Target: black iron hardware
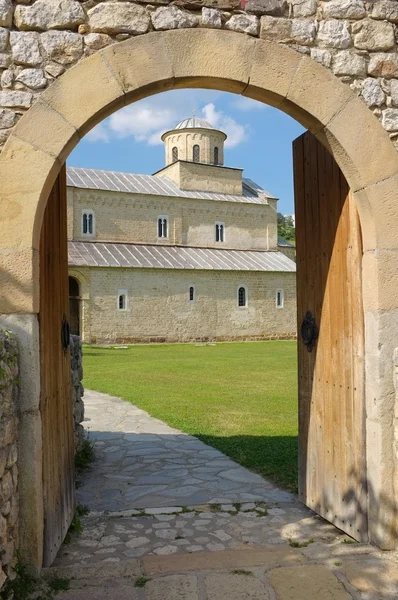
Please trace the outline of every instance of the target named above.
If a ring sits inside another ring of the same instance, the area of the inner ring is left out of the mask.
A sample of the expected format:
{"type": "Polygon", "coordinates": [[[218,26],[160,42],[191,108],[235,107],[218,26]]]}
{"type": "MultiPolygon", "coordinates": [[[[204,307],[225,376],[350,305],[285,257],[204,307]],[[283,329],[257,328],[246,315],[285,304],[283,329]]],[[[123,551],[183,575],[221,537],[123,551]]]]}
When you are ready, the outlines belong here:
{"type": "Polygon", "coordinates": [[[308,352],[311,352],[314,346],[319,334],[319,330],[314,317],[309,310],[306,314],[301,326],[301,336],[304,343],[307,348],[308,352]]]}
{"type": "Polygon", "coordinates": [[[61,340],[64,353],[66,353],[68,346],[69,348],[70,342],[70,329],[66,314],[64,312],[61,327],[61,340]]]}

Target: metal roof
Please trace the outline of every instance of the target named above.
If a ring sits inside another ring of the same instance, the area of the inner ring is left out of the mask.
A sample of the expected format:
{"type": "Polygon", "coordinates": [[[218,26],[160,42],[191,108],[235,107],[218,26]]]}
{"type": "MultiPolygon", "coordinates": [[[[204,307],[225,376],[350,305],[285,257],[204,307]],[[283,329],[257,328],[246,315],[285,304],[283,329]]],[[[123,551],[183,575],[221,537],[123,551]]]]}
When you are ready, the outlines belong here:
{"type": "Polygon", "coordinates": [[[193,117],[185,119],[178,123],[174,128],[174,130],[180,129],[195,128],[214,129],[214,127],[207,121],[193,116],[193,117]]]}
{"type": "Polygon", "coordinates": [[[269,199],[275,199],[272,195],[250,180],[243,178],[243,195],[222,194],[213,192],[191,191],[182,190],[169,178],[162,176],[146,175],[89,169],[71,167],[67,167],[67,186],[81,189],[102,190],[144,195],[152,195],[221,201],[242,203],[261,204],[267,204],[269,199]]]}
{"type": "Polygon", "coordinates": [[[273,251],[222,250],[218,249],[172,246],[91,242],[80,242],[70,241],[68,244],[69,266],[110,267],[159,268],[170,269],[218,270],[243,271],[296,272],[296,264],[282,253],[273,251]]]}

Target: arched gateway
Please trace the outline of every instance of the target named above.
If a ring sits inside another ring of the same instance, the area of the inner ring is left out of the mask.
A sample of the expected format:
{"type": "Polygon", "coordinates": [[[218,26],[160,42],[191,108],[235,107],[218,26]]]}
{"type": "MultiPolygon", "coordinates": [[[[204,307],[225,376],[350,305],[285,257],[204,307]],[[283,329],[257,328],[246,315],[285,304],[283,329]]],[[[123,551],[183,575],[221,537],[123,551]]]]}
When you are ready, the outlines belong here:
{"type": "MultiPolygon", "coordinates": [[[[40,377],[39,340],[40,278],[45,268],[42,228],[43,218],[50,235],[57,237],[50,225],[58,220],[46,211],[47,201],[66,158],[82,136],[107,115],[131,102],[165,90],[189,87],[212,88],[241,94],[279,108],[307,127],[330,152],[344,173],[359,213],[363,241],[362,286],[365,333],[365,390],[362,409],[365,416],[360,451],[364,466],[361,483],[369,490],[362,511],[367,512],[369,540],[385,549],[396,545],[398,488],[397,458],[394,446],[394,420],[393,353],[398,327],[397,261],[398,250],[398,157],[389,137],[363,102],[328,70],[305,55],[276,43],[232,32],[206,29],[191,29],[149,33],[106,48],[84,59],[66,72],[46,90],[16,125],[0,157],[1,214],[0,219],[0,314],[0,324],[15,331],[21,341],[21,433],[20,438],[21,550],[25,560],[40,567],[43,554],[43,520],[50,517],[43,508],[43,475],[42,420],[48,419],[40,409],[41,382],[40,377]]],[[[330,432],[342,446],[347,442],[347,431],[341,429],[330,432]]],[[[49,296],[56,293],[57,278],[47,280],[49,296]]],[[[314,468],[314,457],[307,456],[307,471],[314,468]]],[[[53,447],[46,447],[44,452],[59,452],[55,438],[53,447]]],[[[45,495],[50,492],[44,476],[45,495]]],[[[42,370],[44,340],[42,331],[42,370]]],[[[59,505],[65,498],[55,498],[59,505]]],[[[45,317],[40,314],[41,327],[45,317]]]]}

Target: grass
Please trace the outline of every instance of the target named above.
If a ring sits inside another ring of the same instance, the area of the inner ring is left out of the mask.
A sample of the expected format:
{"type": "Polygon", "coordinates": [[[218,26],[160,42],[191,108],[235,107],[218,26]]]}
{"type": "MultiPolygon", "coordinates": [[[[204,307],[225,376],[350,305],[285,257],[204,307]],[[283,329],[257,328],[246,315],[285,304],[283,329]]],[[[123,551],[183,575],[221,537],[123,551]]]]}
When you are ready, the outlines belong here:
{"type": "Polygon", "coordinates": [[[86,388],[122,397],[172,426],[194,435],[206,443],[220,450],[241,464],[269,478],[286,489],[297,490],[297,379],[296,346],[295,342],[258,342],[254,343],[231,343],[212,345],[137,345],[125,349],[84,347],[84,384],[86,388]]]}
{"type": "Polygon", "coordinates": [[[75,457],[75,467],[78,472],[88,468],[95,459],[95,454],[94,445],[92,441],[88,439],[85,439],[82,444],[80,449],[76,452],[75,457]]]}
{"type": "Polygon", "coordinates": [[[141,576],[137,578],[134,585],[139,588],[145,587],[146,583],[152,580],[150,578],[143,576],[141,576]]]}
{"type": "Polygon", "coordinates": [[[54,600],[59,591],[67,591],[70,586],[70,582],[68,578],[52,577],[48,579],[41,578],[37,578],[31,575],[27,567],[18,561],[14,568],[13,578],[7,579],[0,594],[0,600],[54,600]]]}

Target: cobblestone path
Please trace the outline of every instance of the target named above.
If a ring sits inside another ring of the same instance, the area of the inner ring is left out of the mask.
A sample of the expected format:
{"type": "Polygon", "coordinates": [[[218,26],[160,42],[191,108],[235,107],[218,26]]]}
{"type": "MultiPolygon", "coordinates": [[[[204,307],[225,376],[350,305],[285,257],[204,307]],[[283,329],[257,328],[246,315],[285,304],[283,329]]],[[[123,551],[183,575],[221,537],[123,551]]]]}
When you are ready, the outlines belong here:
{"type": "Polygon", "coordinates": [[[65,600],[94,600],[105,598],[116,600],[237,600],[248,598],[272,600],[343,600],[353,598],[359,600],[398,599],[398,553],[382,553],[370,546],[358,544],[298,502],[295,496],[279,489],[270,482],[242,467],[218,451],[170,427],[130,404],[104,394],[85,391],[86,427],[95,445],[97,460],[85,475],[77,492],[78,502],[89,507],[90,513],[82,518],[83,532],[78,535],[72,534],[70,543],[63,545],[50,572],[71,578],[71,590],[60,595],[65,600]]]}

